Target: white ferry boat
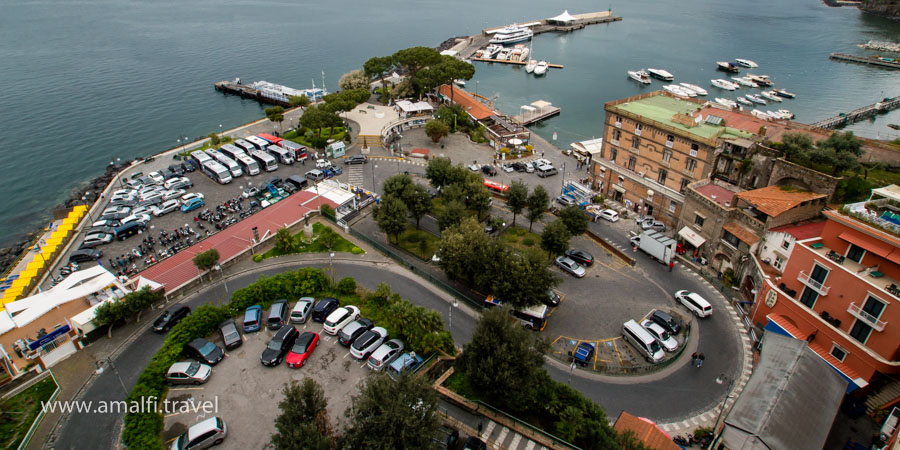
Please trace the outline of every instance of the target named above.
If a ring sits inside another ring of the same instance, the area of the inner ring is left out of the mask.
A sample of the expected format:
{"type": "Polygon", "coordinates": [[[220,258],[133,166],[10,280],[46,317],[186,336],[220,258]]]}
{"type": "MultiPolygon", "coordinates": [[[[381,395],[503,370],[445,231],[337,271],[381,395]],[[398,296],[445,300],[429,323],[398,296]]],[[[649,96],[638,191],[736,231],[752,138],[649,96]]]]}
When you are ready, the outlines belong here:
{"type": "Polygon", "coordinates": [[[628,75],[630,78],[643,84],[651,84],[651,80],[649,74],[642,69],[638,71],[627,71],[628,75]]]}
{"type": "Polygon", "coordinates": [[[656,78],[666,81],[674,81],[674,76],[670,73],[665,70],[661,69],[648,68],[647,71],[650,75],[656,78]]]}
{"type": "Polygon", "coordinates": [[[533,36],[533,31],[526,27],[520,27],[516,25],[511,25],[496,32],[493,37],[489,42],[492,44],[511,44],[530,40],[533,36]]]}

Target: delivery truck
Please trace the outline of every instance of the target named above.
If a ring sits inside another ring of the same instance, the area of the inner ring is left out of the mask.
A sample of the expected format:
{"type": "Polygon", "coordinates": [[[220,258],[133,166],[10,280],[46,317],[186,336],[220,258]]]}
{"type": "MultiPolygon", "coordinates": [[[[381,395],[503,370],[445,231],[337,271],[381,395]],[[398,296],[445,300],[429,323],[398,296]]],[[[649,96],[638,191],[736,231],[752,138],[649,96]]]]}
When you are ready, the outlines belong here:
{"type": "Polygon", "coordinates": [[[637,236],[631,238],[631,244],[636,249],[640,249],[652,257],[658,260],[662,263],[668,265],[675,254],[676,244],[675,240],[666,236],[660,232],[652,230],[648,230],[637,236]]]}

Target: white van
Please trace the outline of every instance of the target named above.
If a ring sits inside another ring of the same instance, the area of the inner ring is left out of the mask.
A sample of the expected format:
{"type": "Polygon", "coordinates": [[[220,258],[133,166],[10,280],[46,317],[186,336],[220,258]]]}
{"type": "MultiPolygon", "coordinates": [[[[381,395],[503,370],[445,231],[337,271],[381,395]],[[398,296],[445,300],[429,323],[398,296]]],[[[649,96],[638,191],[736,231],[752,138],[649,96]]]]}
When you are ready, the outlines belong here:
{"type": "Polygon", "coordinates": [[[286,149],[276,145],[270,145],[265,148],[269,154],[276,158],[281,164],[290,165],[294,163],[294,159],[292,153],[286,149]]]}
{"type": "Polygon", "coordinates": [[[690,311],[700,318],[704,318],[710,316],[713,312],[711,304],[697,293],[685,290],[680,290],[674,293],[675,299],[681,303],[690,311]]]}
{"type": "Polygon", "coordinates": [[[535,168],[536,172],[539,177],[546,177],[558,174],[558,170],[554,167],[549,165],[542,165],[535,168]]]}
{"type": "Polygon", "coordinates": [[[650,361],[654,363],[662,361],[665,355],[664,351],[656,340],[642,327],[634,320],[630,320],[624,323],[622,330],[623,338],[634,347],[650,361]]]}

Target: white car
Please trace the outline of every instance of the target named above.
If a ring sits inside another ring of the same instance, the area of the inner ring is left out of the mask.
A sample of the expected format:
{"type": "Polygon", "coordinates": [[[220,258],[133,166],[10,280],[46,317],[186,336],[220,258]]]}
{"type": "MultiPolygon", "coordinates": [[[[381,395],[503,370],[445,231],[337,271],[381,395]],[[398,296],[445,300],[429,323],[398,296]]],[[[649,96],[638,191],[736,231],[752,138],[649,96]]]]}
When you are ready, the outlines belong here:
{"type": "Polygon", "coordinates": [[[606,209],[598,212],[597,215],[600,218],[607,220],[611,222],[616,222],[619,220],[619,216],[617,212],[611,209],[606,209]]]}
{"type": "Polygon", "coordinates": [[[323,326],[323,330],[330,335],[336,335],[338,331],[351,322],[359,318],[360,312],[359,308],[351,305],[349,306],[339,308],[332,312],[326,319],[323,326]]]}
{"type": "Polygon", "coordinates": [[[316,161],[316,168],[318,169],[322,169],[327,168],[331,166],[330,162],[324,159],[319,159],[317,160],[316,161]]]}
{"type": "Polygon", "coordinates": [[[528,173],[532,173],[535,171],[535,167],[532,163],[528,162],[525,163],[526,172],[528,173]]]}
{"type": "Polygon", "coordinates": [[[128,189],[125,189],[114,192],[111,197],[111,201],[124,200],[134,200],[138,193],[134,190],[128,189]]]}
{"type": "Polygon", "coordinates": [[[515,170],[512,165],[513,164],[505,164],[502,166],[502,170],[507,173],[511,173],[515,171],[515,170]]]}
{"type": "Polygon", "coordinates": [[[162,184],[165,180],[163,176],[163,175],[158,172],[153,172],[148,174],[148,175],[152,180],[158,184],[162,184]]]}
{"type": "Polygon", "coordinates": [[[243,198],[248,198],[252,196],[256,196],[258,194],[259,190],[256,186],[252,186],[244,190],[241,194],[243,198]]]}
{"type": "Polygon", "coordinates": [[[666,331],[658,324],[649,319],[647,319],[641,322],[641,324],[662,347],[668,352],[673,352],[677,350],[678,346],[678,342],[666,331]]]}
{"type": "Polygon", "coordinates": [[[109,207],[103,210],[101,216],[107,215],[122,214],[130,214],[131,208],[124,206],[115,206],[113,207],[109,207]]]}
{"type": "Polygon", "coordinates": [[[351,346],[351,356],[357,359],[367,359],[371,353],[375,351],[388,337],[388,331],[382,327],[374,327],[364,333],[355,340],[351,346]]]}
{"type": "Polygon", "coordinates": [[[133,214],[121,220],[121,223],[123,226],[129,223],[136,222],[146,225],[151,219],[150,214],[133,214]]]}
{"type": "Polygon", "coordinates": [[[135,208],[131,211],[131,215],[136,216],[134,215],[139,215],[152,214],[153,210],[153,206],[143,206],[135,208]]]}
{"type": "Polygon", "coordinates": [[[160,205],[152,207],[153,211],[152,210],[153,215],[158,217],[166,214],[173,211],[177,210],[180,206],[180,202],[176,199],[172,199],[165,202],[160,205]]]}
{"type": "Polygon", "coordinates": [[[193,185],[189,178],[185,177],[175,177],[177,178],[172,178],[166,181],[163,185],[166,190],[188,187],[192,187],[193,185]]]}
{"type": "Polygon", "coordinates": [[[477,172],[481,170],[481,166],[476,163],[474,163],[466,167],[471,171],[476,172],[477,172]]]}
{"type": "Polygon", "coordinates": [[[204,199],[204,195],[201,193],[190,193],[186,194],[181,197],[181,202],[186,203],[190,200],[195,198],[204,199]]]}
{"type": "Polygon", "coordinates": [[[685,290],[680,290],[675,292],[674,297],[677,301],[684,305],[686,308],[700,318],[709,317],[713,311],[711,304],[701,296],[699,294],[685,290]]]}
{"type": "Polygon", "coordinates": [[[163,201],[167,201],[179,198],[187,192],[183,189],[176,189],[174,190],[169,190],[164,192],[162,196],[163,197],[163,201]]]}
{"type": "Polygon", "coordinates": [[[537,159],[531,162],[531,163],[534,167],[538,167],[543,165],[552,166],[552,162],[548,160],[544,159],[537,159]]]}
{"type": "Polygon", "coordinates": [[[139,191],[139,199],[145,199],[158,192],[161,193],[166,191],[166,187],[155,185],[157,186],[152,186],[144,188],[139,191]]]}

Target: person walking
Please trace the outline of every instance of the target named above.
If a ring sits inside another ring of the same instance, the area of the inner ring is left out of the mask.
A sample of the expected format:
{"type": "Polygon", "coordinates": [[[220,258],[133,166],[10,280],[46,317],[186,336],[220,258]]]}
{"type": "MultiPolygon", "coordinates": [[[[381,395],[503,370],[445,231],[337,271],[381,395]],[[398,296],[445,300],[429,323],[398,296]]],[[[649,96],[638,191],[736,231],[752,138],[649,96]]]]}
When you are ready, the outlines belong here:
{"type": "Polygon", "coordinates": [[[697,361],[697,368],[702,367],[705,357],[703,353],[702,352],[698,354],[697,361]]]}
{"type": "Polygon", "coordinates": [[[698,353],[696,352],[694,352],[691,357],[692,358],[691,363],[692,366],[696,365],[696,362],[698,357],[698,353]]]}
{"type": "Polygon", "coordinates": [[[669,272],[673,272],[672,271],[674,267],[674,262],[672,261],[670,261],[668,265],[669,271],[669,272]]]}

